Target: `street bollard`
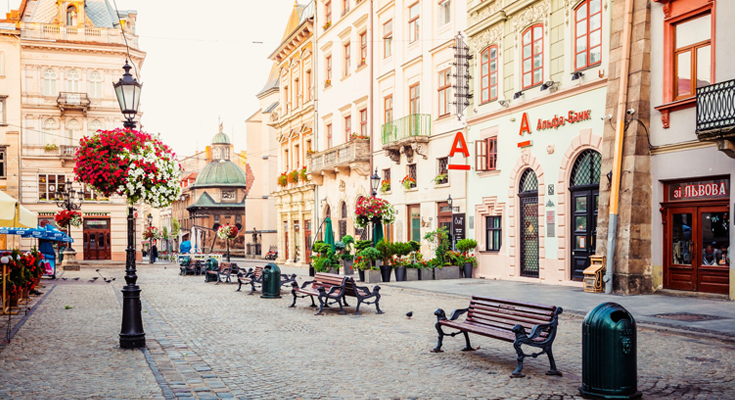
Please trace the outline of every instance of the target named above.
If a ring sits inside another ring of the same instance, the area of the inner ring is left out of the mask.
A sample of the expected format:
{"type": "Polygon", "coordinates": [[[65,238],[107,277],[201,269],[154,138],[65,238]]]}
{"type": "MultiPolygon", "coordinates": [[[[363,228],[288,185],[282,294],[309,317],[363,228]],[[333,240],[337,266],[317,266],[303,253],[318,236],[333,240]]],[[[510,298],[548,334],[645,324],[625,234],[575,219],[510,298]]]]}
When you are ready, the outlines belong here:
{"type": "Polygon", "coordinates": [[[636,324],[631,314],[619,304],[608,302],[599,305],[588,313],[583,321],[582,362],[583,385],[579,389],[585,398],[604,399],[629,399],[640,398],[642,394],[637,389],[637,351],[636,324]]]}
{"type": "Polygon", "coordinates": [[[262,277],[263,275],[262,283],[261,298],[281,298],[280,291],[280,268],[274,263],[269,263],[263,268],[262,277]]]}

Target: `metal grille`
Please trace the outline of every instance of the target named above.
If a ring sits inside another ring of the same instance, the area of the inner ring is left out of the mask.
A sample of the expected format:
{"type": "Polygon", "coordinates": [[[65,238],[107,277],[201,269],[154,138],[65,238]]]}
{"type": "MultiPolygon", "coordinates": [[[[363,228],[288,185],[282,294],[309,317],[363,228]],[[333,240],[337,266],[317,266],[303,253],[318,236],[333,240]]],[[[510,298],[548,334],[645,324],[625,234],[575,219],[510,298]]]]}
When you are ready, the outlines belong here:
{"type": "Polygon", "coordinates": [[[527,169],[523,174],[520,180],[520,193],[534,192],[538,192],[538,185],[537,178],[535,172],[531,169],[527,169]]]}
{"type": "Polygon", "coordinates": [[[697,88],[696,99],[696,114],[697,118],[696,125],[696,132],[699,136],[702,132],[714,131],[710,133],[717,133],[717,131],[732,131],[735,126],[735,80],[731,80],[697,88]]]}
{"type": "Polygon", "coordinates": [[[443,184],[448,183],[448,157],[438,158],[438,173],[439,175],[443,174],[447,175],[444,178],[436,182],[438,184],[443,184]]]}
{"type": "Polygon", "coordinates": [[[346,217],[347,219],[347,207],[346,202],[342,202],[341,205],[341,218],[345,219],[346,217]]]}
{"type": "MultiPolygon", "coordinates": [[[[416,164],[409,164],[408,167],[408,176],[413,179],[414,179],[415,182],[418,182],[417,177],[417,169],[416,164]]],[[[410,187],[416,187],[416,183],[412,183],[410,187]]]]}
{"type": "Polygon", "coordinates": [[[601,154],[593,150],[586,150],[577,157],[572,170],[571,179],[571,186],[599,185],[601,170],[601,154]]]}
{"type": "Polygon", "coordinates": [[[457,119],[461,120],[465,109],[469,106],[469,101],[473,95],[469,93],[470,89],[469,80],[471,79],[470,70],[470,60],[474,57],[469,53],[469,48],[464,42],[462,34],[458,32],[455,38],[455,46],[452,47],[455,51],[453,64],[456,69],[454,84],[452,85],[454,92],[457,119]]]}
{"type": "Polygon", "coordinates": [[[343,240],[342,239],[347,233],[347,221],[345,220],[340,220],[339,223],[339,240],[343,240]]]}
{"type": "Polygon", "coordinates": [[[356,240],[368,240],[369,236],[369,234],[368,229],[358,228],[356,226],[355,231],[355,236],[356,240]]]}
{"type": "Polygon", "coordinates": [[[522,217],[521,234],[521,275],[529,277],[539,277],[539,251],[538,228],[538,198],[534,196],[530,197],[521,198],[522,217]]]}

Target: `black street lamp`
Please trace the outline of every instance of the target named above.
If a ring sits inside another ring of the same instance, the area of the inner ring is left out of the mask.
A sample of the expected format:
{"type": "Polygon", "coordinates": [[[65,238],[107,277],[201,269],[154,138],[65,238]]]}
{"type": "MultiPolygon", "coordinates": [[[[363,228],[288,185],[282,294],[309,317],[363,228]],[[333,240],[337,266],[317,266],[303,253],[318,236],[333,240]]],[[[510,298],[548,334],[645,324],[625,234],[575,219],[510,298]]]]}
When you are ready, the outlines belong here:
{"type": "MultiPolygon", "coordinates": [[[[63,190],[59,187],[56,192],[56,205],[66,211],[75,211],[80,209],[84,200],[84,194],[83,190],[75,191],[70,185],[65,186],[63,190]]],[[[71,242],[69,242],[64,251],[63,256],[62,266],[64,269],[75,270],[79,270],[79,265],[76,259],[76,253],[72,246],[71,242]]],[[[68,224],[66,228],[67,236],[71,237],[70,230],[72,224],[68,224]]]]}
{"type": "Polygon", "coordinates": [[[451,229],[450,235],[452,246],[452,251],[455,251],[454,229],[454,218],[453,213],[454,209],[452,206],[453,201],[450,194],[449,196],[448,194],[447,202],[450,209],[451,214],[452,214],[451,218],[450,231],[451,229]]]}
{"type": "Polygon", "coordinates": [[[378,188],[380,184],[380,178],[377,173],[377,168],[376,168],[374,173],[372,177],[371,175],[370,182],[371,180],[372,197],[376,197],[378,188]]]}
{"type": "MultiPolygon", "coordinates": [[[[123,295],[123,307],[122,324],[120,336],[120,347],[125,349],[134,348],[140,348],[145,346],[145,334],[142,321],[140,294],[140,289],[137,284],[135,239],[134,234],[134,209],[132,205],[128,205],[127,228],[126,271],[125,279],[126,284],[121,291],[123,295]]],[[[134,129],[136,125],[134,119],[137,114],[142,86],[129,72],[131,68],[126,59],[123,76],[118,82],[113,84],[121,112],[125,115],[124,128],[134,129]]]]}

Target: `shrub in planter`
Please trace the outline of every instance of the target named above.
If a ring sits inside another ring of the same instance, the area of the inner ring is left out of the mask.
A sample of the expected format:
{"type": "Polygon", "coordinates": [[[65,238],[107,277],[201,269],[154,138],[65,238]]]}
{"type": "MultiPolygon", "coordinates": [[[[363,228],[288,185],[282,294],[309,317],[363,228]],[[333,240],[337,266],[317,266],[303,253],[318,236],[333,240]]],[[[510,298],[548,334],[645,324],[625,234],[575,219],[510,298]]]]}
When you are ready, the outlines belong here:
{"type": "Polygon", "coordinates": [[[382,261],[382,265],[380,267],[381,273],[383,278],[383,282],[390,282],[390,278],[393,266],[393,257],[395,254],[395,247],[393,243],[387,242],[384,240],[380,240],[377,244],[375,248],[380,254],[380,260],[382,261]]]}
{"type": "Polygon", "coordinates": [[[471,253],[477,246],[477,242],[473,239],[463,239],[458,241],[456,245],[457,250],[461,253],[461,264],[457,264],[463,268],[463,273],[465,278],[471,278],[472,276],[473,268],[477,266],[477,260],[475,256],[471,253]]]}
{"type": "Polygon", "coordinates": [[[354,238],[349,235],[345,235],[340,242],[335,243],[335,247],[339,248],[336,243],[341,243],[341,248],[339,254],[341,260],[344,268],[344,275],[350,275],[354,274],[353,265],[354,257],[351,253],[351,248],[354,243],[354,238]]]}
{"type": "Polygon", "coordinates": [[[354,268],[358,269],[361,282],[365,282],[365,271],[374,270],[378,270],[378,268],[373,266],[373,263],[380,258],[381,255],[379,251],[372,247],[366,247],[356,253],[355,262],[353,266],[354,268]]]}
{"type": "Polygon", "coordinates": [[[447,253],[449,253],[451,244],[449,240],[447,228],[443,227],[439,227],[438,229],[428,232],[423,238],[432,244],[435,248],[434,254],[435,256],[432,262],[436,268],[441,268],[446,265],[451,265],[451,261],[447,253]]]}

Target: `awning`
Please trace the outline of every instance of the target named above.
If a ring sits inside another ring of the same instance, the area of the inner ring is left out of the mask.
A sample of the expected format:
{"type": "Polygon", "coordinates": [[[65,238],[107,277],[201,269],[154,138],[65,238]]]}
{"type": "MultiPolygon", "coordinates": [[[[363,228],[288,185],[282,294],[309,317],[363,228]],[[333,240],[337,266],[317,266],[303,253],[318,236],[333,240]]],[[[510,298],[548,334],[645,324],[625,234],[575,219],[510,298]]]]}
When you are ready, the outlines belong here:
{"type": "Polygon", "coordinates": [[[0,190],[0,227],[15,227],[36,228],[37,224],[37,214],[20,205],[18,201],[0,190]]]}

